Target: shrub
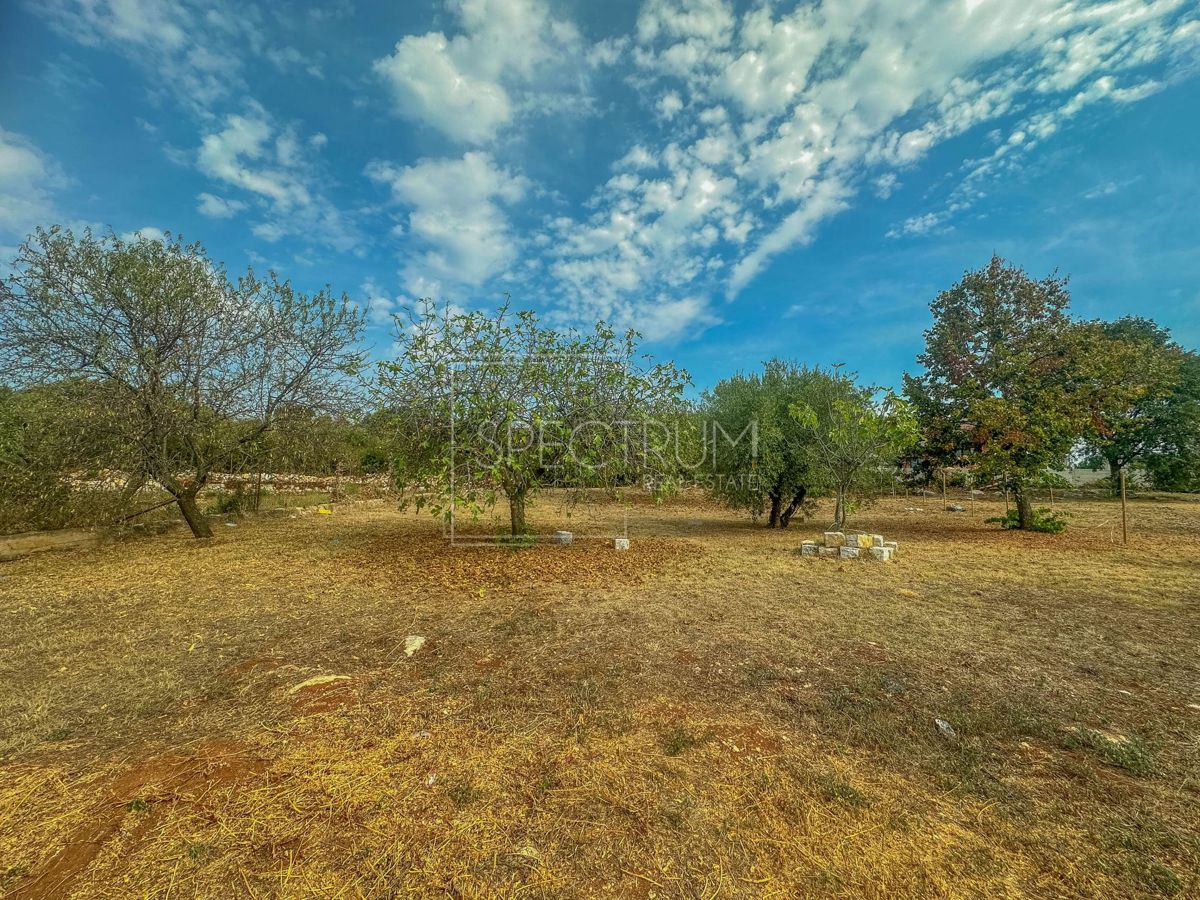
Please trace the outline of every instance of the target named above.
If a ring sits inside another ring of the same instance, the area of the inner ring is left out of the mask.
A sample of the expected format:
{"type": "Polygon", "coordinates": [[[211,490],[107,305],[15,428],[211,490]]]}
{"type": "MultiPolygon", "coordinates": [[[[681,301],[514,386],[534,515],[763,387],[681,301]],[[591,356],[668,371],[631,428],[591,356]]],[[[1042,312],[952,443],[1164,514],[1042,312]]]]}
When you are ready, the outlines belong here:
{"type": "MultiPolygon", "coordinates": [[[[1041,507],[1034,510],[1033,519],[1028,530],[1045,533],[1056,534],[1061,533],[1067,526],[1067,519],[1071,517],[1069,513],[1055,511],[1045,507],[1041,507]]],[[[996,517],[988,518],[985,522],[998,524],[1004,529],[1020,529],[1018,510],[1009,510],[1003,517],[996,517]]]]}

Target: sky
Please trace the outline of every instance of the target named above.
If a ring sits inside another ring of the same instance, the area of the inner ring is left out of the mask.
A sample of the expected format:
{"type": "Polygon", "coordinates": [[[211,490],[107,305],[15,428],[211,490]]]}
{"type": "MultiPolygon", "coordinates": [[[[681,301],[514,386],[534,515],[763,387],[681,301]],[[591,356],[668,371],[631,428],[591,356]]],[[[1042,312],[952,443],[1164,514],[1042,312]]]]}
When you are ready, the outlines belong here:
{"type": "Polygon", "coordinates": [[[699,390],[775,356],[813,364],[845,364],[871,383],[894,386],[917,365],[930,299],[996,252],[1041,277],[1054,269],[1071,276],[1073,313],[1087,319],[1143,314],[1167,326],[1185,346],[1200,346],[1200,9],[1195,0],[843,0],[735,3],[724,0],[336,0],[323,4],[166,0],[0,1],[0,266],[34,226],[55,224],[198,240],[232,271],[271,268],[306,291],[328,284],[366,309],[372,353],[389,354],[393,314],[423,296],[461,309],[493,309],[506,295],[558,327],[586,326],[600,318],[643,333],[648,351],[688,368],[699,390]]]}

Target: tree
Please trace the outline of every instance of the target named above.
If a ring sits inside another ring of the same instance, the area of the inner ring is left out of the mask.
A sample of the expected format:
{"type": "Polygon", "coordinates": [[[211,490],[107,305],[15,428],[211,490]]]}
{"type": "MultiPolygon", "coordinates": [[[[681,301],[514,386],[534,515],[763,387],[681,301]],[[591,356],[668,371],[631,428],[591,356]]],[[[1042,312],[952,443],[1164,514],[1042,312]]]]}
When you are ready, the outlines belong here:
{"type": "Polygon", "coordinates": [[[20,247],[10,278],[0,288],[0,360],[11,381],[19,385],[49,384],[68,379],[88,382],[97,413],[94,426],[109,436],[108,446],[134,481],[154,480],[173,497],[196,538],[211,536],[211,530],[195,499],[212,473],[230,465],[274,424],[278,410],[295,403],[314,409],[336,405],[346,391],[346,379],[358,368],[359,355],[353,348],[364,319],[345,296],[334,298],[328,288],[312,296],[300,293],[271,273],[264,281],[249,271],[233,283],[199,246],[176,239],[124,241],[112,234],[97,238],[88,230],[78,237],[57,227],[38,231],[20,247]]]}
{"type": "Polygon", "coordinates": [[[1139,365],[1129,374],[1143,385],[1144,391],[1107,420],[1107,427],[1094,433],[1088,442],[1088,449],[1102,456],[1108,465],[1114,492],[1119,493],[1120,474],[1132,463],[1140,463],[1162,484],[1168,471],[1195,468],[1200,461],[1200,360],[1171,340],[1169,331],[1144,318],[1127,317],[1099,326],[1107,338],[1124,346],[1137,356],[1139,365]]]}
{"type": "Polygon", "coordinates": [[[669,363],[652,364],[638,353],[638,333],[619,335],[601,321],[588,333],[543,328],[532,311],[512,312],[507,302],[495,313],[442,311],[427,299],[396,321],[397,358],[379,365],[380,404],[397,427],[397,482],[420,506],[431,502],[432,510],[450,520],[459,503],[476,513],[484,503],[494,503],[500,492],[508,501],[512,536],[526,534],[526,505],[538,490],[548,486],[614,486],[674,470],[668,424],[677,418],[688,375],[669,363]]]}
{"type": "Polygon", "coordinates": [[[1133,376],[1139,364],[1136,348],[1110,339],[1097,323],[1079,323],[1069,319],[1067,279],[1053,275],[1034,281],[1021,269],[995,256],[984,269],[966,272],[961,281],[931,302],[934,324],[925,334],[926,350],[918,359],[926,371],[922,376],[905,375],[905,391],[919,419],[927,451],[976,465],[984,478],[996,478],[1015,493],[1020,529],[1034,525],[1030,483],[1049,468],[1061,467],[1076,443],[1090,435],[1104,432],[1113,416],[1145,395],[1146,385],[1133,376]]]}
{"type": "Polygon", "coordinates": [[[802,425],[788,412],[793,404],[803,402],[814,382],[825,374],[776,359],[766,363],[762,374],[739,375],[723,380],[704,396],[703,427],[715,473],[710,492],[732,508],[747,510],[755,520],[767,512],[767,527],[787,528],[808,497],[819,487],[802,425]]]}
{"type": "Polygon", "coordinates": [[[852,490],[878,475],[880,468],[894,465],[899,456],[916,442],[917,434],[916,420],[905,402],[890,392],[884,392],[881,399],[875,400],[882,393],[875,387],[858,385],[852,376],[835,371],[813,380],[805,399],[792,405],[790,414],[804,430],[812,468],[823,472],[834,488],[836,497],[834,528],[844,528],[848,518],[848,499],[852,490]]]}

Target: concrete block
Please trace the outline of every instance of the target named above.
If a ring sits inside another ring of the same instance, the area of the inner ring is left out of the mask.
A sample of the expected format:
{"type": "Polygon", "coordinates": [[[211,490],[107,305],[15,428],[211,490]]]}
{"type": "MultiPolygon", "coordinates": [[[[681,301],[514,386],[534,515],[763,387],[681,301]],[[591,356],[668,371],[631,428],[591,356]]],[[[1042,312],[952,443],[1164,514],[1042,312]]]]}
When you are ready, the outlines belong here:
{"type": "Polygon", "coordinates": [[[838,547],[818,547],[818,556],[822,558],[838,558],[840,550],[838,547]]]}
{"type": "Polygon", "coordinates": [[[891,561],[892,555],[892,551],[885,547],[872,547],[869,551],[871,558],[881,561],[891,561]]]}
{"type": "Polygon", "coordinates": [[[840,547],[839,554],[840,558],[845,559],[855,559],[860,557],[860,549],[857,547],[840,547]]]}
{"type": "Polygon", "coordinates": [[[823,543],[826,548],[839,548],[846,545],[846,535],[841,532],[825,532],[823,535],[823,543]]]}
{"type": "Polygon", "coordinates": [[[876,534],[871,534],[872,542],[872,547],[885,547],[885,541],[882,535],[876,534]]]}
{"type": "Polygon", "coordinates": [[[863,550],[870,549],[873,545],[873,537],[869,534],[858,534],[856,537],[856,542],[851,545],[863,550]]]}
{"type": "Polygon", "coordinates": [[[801,546],[800,550],[802,556],[817,557],[819,548],[815,541],[806,541],[801,546]]]}
{"type": "Polygon", "coordinates": [[[614,549],[622,551],[626,551],[630,549],[630,542],[629,538],[619,537],[614,539],[614,549]]]}
{"type": "Polygon", "coordinates": [[[886,548],[890,550],[895,554],[898,550],[898,542],[894,541],[885,541],[883,545],[886,548]]]}
{"type": "Polygon", "coordinates": [[[568,531],[555,531],[553,538],[553,542],[562,545],[567,545],[573,543],[573,533],[568,531]]]}

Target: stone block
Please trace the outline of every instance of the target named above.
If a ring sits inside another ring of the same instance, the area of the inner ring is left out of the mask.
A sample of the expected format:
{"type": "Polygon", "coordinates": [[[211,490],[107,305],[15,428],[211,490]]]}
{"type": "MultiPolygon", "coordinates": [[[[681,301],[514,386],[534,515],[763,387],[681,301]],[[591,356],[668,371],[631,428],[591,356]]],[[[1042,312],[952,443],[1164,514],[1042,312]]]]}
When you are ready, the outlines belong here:
{"type": "Polygon", "coordinates": [[[892,555],[892,551],[885,547],[872,547],[869,551],[871,558],[881,561],[891,561],[892,555]]]}
{"type": "Polygon", "coordinates": [[[891,550],[895,554],[898,550],[898,542],[894,541],[885,541],[883,545],[885,548],[891,550]]]}
{"type": "Polygon", "coordinates": [[[871,535],[873,547],[884,547],[886,543],[882,535],[876,534],[871,535]]]}
{"type": "Polygon", "coordinates": [[[823,535],[823,543],[826,548],[839,548],[846,545],[846,535],[841,532],[825,532],[823,535]]]}
{"type": "Polygon", "coordinates": [[[630,549],[630,539],[623,537],[614,538],[614,549],[622,551],[626,551],[630,549]]]}
{"type": "Polygon", "coordinates": [[[805,541],[801,546],[800,550],[802,556],[817,557],[819,548],[815,541],[805,541]]]}
{"type": "Polygon", "coordinates": [[[573,533],[568,531],[555,531],[553,538],[553,542],[562,545],[567,545],[573,543],[573,533]]]}
{"type": "Polygon", "coordinates": [[[818,556],[822,558],[838,558],[839,554],[840,548],[836,547],[818,547],[818,556]]]}
{"type": "Polygon", "coordinates": [[[873,536],[869,534],[858,534],[856,537],[856,542],[851,545],[863,550],[870,549],[873,545],[873,536]]]}
{"type": "Polygon", "coordinates": [[[859,548],[855,547],[840,547],[839,554],[840,558],[845,559],[854,559],[859,558],[860,554],[859,548]]]}

